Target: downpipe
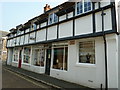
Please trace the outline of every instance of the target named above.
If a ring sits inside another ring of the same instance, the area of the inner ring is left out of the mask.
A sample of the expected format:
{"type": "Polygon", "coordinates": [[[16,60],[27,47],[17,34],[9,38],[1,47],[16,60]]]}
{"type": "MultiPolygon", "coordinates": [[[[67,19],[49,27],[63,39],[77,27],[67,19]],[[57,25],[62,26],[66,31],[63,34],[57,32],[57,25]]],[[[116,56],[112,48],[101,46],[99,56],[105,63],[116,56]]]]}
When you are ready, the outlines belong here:
{"type": "Polygon", "coordinates": [[[108,71],[107,64],[108,66],[107,61],[107,46],[106,37],[104,29],[104,15],[106,15],[104,12],[103,8],[102,11],[102,15],[101,13],[102,19],[102,30],[104,43],[104,47],[105,57],[105,90],[108,90],[108,71]]]}

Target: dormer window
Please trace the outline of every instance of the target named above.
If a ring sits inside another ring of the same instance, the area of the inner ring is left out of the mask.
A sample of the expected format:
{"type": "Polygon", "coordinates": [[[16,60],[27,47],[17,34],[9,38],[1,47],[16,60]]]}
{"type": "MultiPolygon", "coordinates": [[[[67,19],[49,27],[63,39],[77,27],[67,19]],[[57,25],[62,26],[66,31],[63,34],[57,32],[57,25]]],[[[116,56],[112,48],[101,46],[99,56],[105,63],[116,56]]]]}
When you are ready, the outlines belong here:
{"type": "Polygon", "coordinates": [[[91,0],[83,0],[81,1],[76,3],[76,13],[77,15],[80,14],[87,12],[92,10],[92,5],[91,0]]]}
{"type": "Polygon", "coordinates": [[[49,24],[52,24],[57,22],[58,20],[58,16],[54,13],[53,13],[49,15],[49,24]]]}
{"type": "Polygon", "coordinates": [[[34,22],[31,27],[31,31],[34,30],[38,29],[37,28],[37,26],[34,22]]]}

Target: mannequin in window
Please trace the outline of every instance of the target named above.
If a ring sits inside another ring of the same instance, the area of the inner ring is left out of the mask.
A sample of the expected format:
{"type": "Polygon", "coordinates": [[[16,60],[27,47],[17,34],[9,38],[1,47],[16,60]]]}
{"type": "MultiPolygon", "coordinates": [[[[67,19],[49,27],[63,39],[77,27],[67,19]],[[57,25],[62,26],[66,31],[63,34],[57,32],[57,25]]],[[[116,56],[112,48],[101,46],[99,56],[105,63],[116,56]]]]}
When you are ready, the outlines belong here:
{"type": "Polygon", "coordinates": [[[90,63],[91,54],[90,56],[89,52],[86,56],[87,60],[86,63],[90,63]]]}

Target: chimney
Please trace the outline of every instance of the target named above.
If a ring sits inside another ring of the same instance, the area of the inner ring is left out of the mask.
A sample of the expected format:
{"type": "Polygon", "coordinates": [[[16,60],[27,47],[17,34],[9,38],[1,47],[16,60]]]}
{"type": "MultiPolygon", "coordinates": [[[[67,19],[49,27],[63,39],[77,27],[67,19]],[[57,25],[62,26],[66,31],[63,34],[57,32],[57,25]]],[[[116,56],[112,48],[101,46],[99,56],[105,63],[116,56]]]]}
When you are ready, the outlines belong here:
{"type": "Polygon", "coordinates": [[[51,5],[46,4],[46,6],[44,8],[44,12],[45,12],[51,9],[50,6],[51,5]]]}

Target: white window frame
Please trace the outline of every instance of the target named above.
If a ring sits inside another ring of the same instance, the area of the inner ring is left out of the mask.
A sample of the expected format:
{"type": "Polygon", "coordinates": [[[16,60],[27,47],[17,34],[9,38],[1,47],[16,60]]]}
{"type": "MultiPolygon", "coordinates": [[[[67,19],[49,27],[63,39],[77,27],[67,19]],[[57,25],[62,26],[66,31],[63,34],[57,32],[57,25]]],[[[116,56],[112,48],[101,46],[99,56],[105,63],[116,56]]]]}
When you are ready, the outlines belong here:
{"type": "MultiPolygon", "coordinates": [[[[79,43],[82,42],[87,42],[91,41],[94,42],[94,50],[95,48],[95,40],[91,39],[93,40],[89,39],[91,40],[87,40],[79,41],[78,44],[78,55],[77,66],[80,66],[78,65],[83,66],[87,65],[88,67],[91,66],[89,67],[97,65],[96,64],[96,54],[94,58],[95,58],[95,61],[94,59],[95,63],[85,63],[79,62],[79,58],[80,60],[79,56],[80,52],[79,51],[80,46],[79,43]]],[[[95,53],[95,52],[94,51],[94,53],[95,53]]]]}
{"type": "Polygon", "coordinates": [[[31,64],[31,60],[32,56],[31,58],[32,54],[31,56],[32,50],[31,46],[29,47],[24,47],[23,52],[23,57],[22,64],[29,65],[31,64]],[[25,63],[24,60],[24,55],[27,55],[24,53],[25,49],[26,48],[30,48],[30,56],[29,54],[30,58],[29,63],[25,63]]]}
{"type": "Polygon", "coordinates": [[[50,15],[49,13],[49,22],[48,20],[49,24],[49,25],[54,23],[58,22],[58,17],[55,13],[51,13],[50,15]],[[50,23],[50,18],[52,18],[52,21],[50,23]],[[55,20],[56,20],[56,21],[55,22],[55,20]]]}
{"type": "Polygon", "coordinates": [[[52,58],[51,62],[52,60],[51,69],[53,70],[67,72],[68,70],[68,54],[67,57],[67,70],[64,69],[65,59],[65,47],[69,48],[68,47],[68,43],[63,43],[65,42],[61,43],[57,43],[53,44],[52,51],[52,56],[51,60],[52,58]],[[53,68],[53,63],[54,59],[53,61],[54,57],[54,49],[56,48],[60,49],[58,48],[63,48],[64,49],[63,56],[63,69],[57,69],[53,68]],[[54,46],[55,44],[55,47],[54,46]]]}
{"type": "MultiPolygon", "coordinates": [[[[75,10],[77,16],[78,15],[91,11],[92,11],[92,3],[91,0],[87,0],[88,1],[90,1],[91,3],[91,10],[84,11],[86,10],[84,10],[85,6],[84,8],[84,3],[86,0],[82,0],[79,2],[82,2],[82,13],[77,13],[77,3],[80,3],[78,2],[77,1],[75,7],[76,5],[75,9],[76,8],[75,10]]],[[[79,8],[80,8],[80,7],[79,6],[79,8]]]]}
{"type": "MultiPolygon", "coordinates": [[[[37,66],[32,63],[33,66],[40,67],[45,67],[45,49],[41,47],[37,48],[34,48],[33,46],[32,51],[33,52],[34,51],[37,49],[42,50],[40,49],[44,49],[44,66],[41,66],[41,64],[38,66],[37,66]]],[[[34,57],[33,53],[32,53],[33,57],[32,59],[34,63],[34,57]]],[[[41,53],[40,50],[39,52],[41,53]]]]}

